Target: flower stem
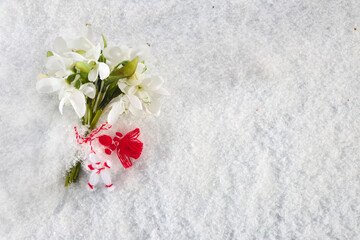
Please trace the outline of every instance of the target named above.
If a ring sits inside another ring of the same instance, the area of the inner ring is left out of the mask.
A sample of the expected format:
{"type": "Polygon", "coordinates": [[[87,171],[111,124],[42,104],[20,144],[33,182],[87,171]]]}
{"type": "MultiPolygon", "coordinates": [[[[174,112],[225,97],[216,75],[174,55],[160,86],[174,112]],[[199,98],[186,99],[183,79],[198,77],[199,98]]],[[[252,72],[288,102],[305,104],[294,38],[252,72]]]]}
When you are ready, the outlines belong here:
{"type": "Polygon", "coordinates": [[[92,130],[95,128],[98,121],[102,113],[102,110],[100,109],[98,110],[97,110],[95,115],[91,122],[90,127],[89,129],[92,130]]]}
{"type": "MultiPolygon", "coordinates": [[[[100,117],[103,112],[102,108],[98,109],[101,102],[106,92],[102,92],[103,88],[103,82],[101,82],[100,90],[96,93],[97,97],[91,100],[92,99],[86,99],[86,117],[82,117],[82,124],[85,125],[90,125],[89,127],[89,131],[87,131],[86,136],[91,133],[91,132],[96,126],[97,122],[98,122],[100,117]]],[[[68,170],[66,174],[65,185],[65,187],[67,187],[74,182],[76,182],[79,174],[82,162],[82,160],[78,160],[73,167],[68,170]]]]}
{"type": "MultiPolygon", "coordinates": [[[[82,161],[80,160],[67,172],[65,183],[65,187],[67,187],[72,183],[77,181],[77,177],[78,177],[81,166],[82,161]]],[[[89,130],[86,135],[87,135],[95,128],[98,121],[102,113],[102,111],[103,110],[99,109],[94,116],[92,120],[91,118],[92,114],[90,113],[89,123],[91,123],[89,128],[90,132],[89,130]]],[[[88,113],[89,115],[89,112],[88,113]]]]}

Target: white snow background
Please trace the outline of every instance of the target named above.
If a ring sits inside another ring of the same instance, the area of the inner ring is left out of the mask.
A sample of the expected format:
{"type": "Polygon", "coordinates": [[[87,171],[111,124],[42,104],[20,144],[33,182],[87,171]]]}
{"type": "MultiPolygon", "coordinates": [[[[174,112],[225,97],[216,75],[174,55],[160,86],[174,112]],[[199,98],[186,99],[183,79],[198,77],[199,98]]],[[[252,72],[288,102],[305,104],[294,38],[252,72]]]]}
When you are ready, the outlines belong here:
{"type": "Polygon", "coordinates": [[[359,101],[360,85],[360,4],[359,0],[249,1],[182,1],[178,0],[124,1],[107,0],[87,1],[41,1],[2,0],[0,4],[0,72],[1,79],[0,110],[0,239],[360,239],[360,233],[360,121],[359,101]],[[93,25],[94,30],[105,35],[110,45],[150,43],[153,56],[148,62],[150,69],[159,73],[166,79],[165,87],[172,93],[170,97],[163,98],[161,116],[136,120],[121,117],[114,129],[125,132],[139,126],[145,151],[130,169],[121,169],[112,175],[116,190],[110,194],[101,186],[94,194],[86,190],[87,174],[82,170],[79,183],[67,188],[63,187],[65,170],[74,159],[74,154],[79,147],[75,141],[73,126],[80,123],[69,106],[63,116],[59,113],[57,95],[39,95],[35,88],[36,74],[44,70],[46,55],[56,36],[78,35],[87,22],[93,25]]]}

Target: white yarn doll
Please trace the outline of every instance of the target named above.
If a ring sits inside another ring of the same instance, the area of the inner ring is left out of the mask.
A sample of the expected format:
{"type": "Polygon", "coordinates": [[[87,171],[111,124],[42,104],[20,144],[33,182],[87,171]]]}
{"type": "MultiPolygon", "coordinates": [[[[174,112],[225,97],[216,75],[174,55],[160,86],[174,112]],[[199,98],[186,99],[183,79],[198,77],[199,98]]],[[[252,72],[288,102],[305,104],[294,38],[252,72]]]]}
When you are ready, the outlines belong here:
{"type": "Polygon", "coordinates": [[[95,190],[95,184],[96,186],[99,181],[101,177],[102,181],[109,192],[113,191],[115,188],[112,183],[110,174],[109,170],[111,167],[111,161],[101,161],[101,160],[97,158],[95,153],[90,153],[89,158],[88,166],[87,164],[88,169],[92,171],[89,180],[88,184],[88,188],[91,192],[95,190]]]}
{"type": "Polygon", "coordinates": [[[95,186],[99,182],[100,178],[109,192],[114,191],[115,187],[112,183],[110,173],[110,169],[112,165],[110,160],[108,160],[109,149],[105,149],[107,156],[103,154],[104,150],[105,144],[110,141],[112,141],[111,136],[103,135],[97,138],[99,140],[100,146],[94,146],[95,152],[90,153],[88,162],[87,167],[91,172],[88,184],[88,188],[91,192],[95,190],[95,186]]]}

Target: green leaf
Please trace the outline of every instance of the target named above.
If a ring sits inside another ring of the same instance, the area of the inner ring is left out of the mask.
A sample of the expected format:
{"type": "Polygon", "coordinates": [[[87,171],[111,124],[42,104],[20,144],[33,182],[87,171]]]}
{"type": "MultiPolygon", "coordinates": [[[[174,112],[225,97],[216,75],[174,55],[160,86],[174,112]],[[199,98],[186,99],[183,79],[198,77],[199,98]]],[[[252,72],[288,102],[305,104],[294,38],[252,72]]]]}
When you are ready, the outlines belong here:
{"type": "Polygon", "coordinates": [[[83,84],[89,82],[88,79],[88,74],[84,72],[80,71],[79,75],[80,75],[81,84],[82,82],[83,84]]]}
{"type": "Polygon", "coordinates": [[[98,62],[102,62],[106,63],[106,59],[103,54],[101,54],[98,60],[98,62]]]}
{"type": "Polygon", "coordinates": [[[120,89],[117,86],[117,81],[114,86],[110,86],[108,91],[107,91],[106,95],[101,103],[99,107],[99,109],[102,109],[106,107],[106,105],[110,103],[112,99],[116,98],[118,96],[122,93],[120,89]]]}
{"type": "Polygon", "coordinates": [[[67,83],[70,84],[73,82],[76,76],[76,74],[71,74],[71,76],[70,74],[66,80],[67,83]]]}
{"type": "Polygon", "coordinates": [[[135,73],[138,63],[138,57],[135,58],[122,67],[113,71],[110,75],[110,77],[113,77],[114,79],[118,79],[130,77],[135,73]]]}
{"type": "Polygon", "coordinates": [[[103,34],[102,33],[102,37],[104,44],[104,48],[108,47],[107,46],[107,43],[103,34]]]}
{"type": "Polygon", "coordinates": [[[78,89],[80,88],[80,79],[79,79],[75,81],[74,86],[77,90],[78,89]]]}
{"type": "Polygon", "coordinates": [[[54,54],[50,51],[47,52],[47,57],[53,56],[54,54]]]}
{"type": "Polygon", "coordinates": [[[78,69],[86,73],[89,73],[91,69],[90,69],[89,65],[83,62],[77,62],[75,65],[77,69],[78,69]]]}
{"type": "Polygon", "coordinates": [[[127,60],[121,62],[115,66],[112,72],[116,70],[120,65],[124,66],[130,62],[127,60]]]}

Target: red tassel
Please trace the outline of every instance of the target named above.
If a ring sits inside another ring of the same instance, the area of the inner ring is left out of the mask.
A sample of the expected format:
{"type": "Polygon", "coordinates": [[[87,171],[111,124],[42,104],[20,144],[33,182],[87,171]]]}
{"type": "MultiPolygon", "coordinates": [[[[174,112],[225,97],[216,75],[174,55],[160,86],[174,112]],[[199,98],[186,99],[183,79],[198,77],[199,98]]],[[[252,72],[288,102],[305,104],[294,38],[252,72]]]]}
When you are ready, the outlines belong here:
{"type": "Polygon", "coordinates": [[[143,148],[143,143],[139,140],[137,139],[140,134],[140,131],[137,127],[136,129],[128,133],[121,139],[118,142],[117,154],[120,160],[124,167],[124,168],[128,168],[132,166],[132,162],[131,162],[130,158],[138,159],[140,156],[142,152],[143,148]]]}

